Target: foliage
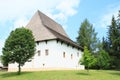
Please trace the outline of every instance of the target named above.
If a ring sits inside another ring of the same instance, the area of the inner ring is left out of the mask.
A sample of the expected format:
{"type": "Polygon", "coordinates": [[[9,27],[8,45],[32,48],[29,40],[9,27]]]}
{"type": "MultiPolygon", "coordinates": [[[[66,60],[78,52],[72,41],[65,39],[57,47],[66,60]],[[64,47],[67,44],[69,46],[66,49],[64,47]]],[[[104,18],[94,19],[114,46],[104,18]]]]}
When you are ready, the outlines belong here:
{"type": "Polygon", "coordinates": [[[118,16],[117,20],[115,20],[114,16],[112,17],[111,24],[108,29],[108,36],[106,44],[107,43],[105,46],[108,46],[106,47],[108,48],[104,47],[104,50],[108,52],[111,58],[111,68],[115,68],[115,69],[119,68],[120,70],[120,10],[118,16]]]}
{"type": "Polygon", "coordinates": [[[105,52],[109,52],[109,44],[107,40],[107,38],[106,40],[103,36],[102,41],[101,45],[102,43],[101,48],[101,49],[107,51],[105,52]]]}
{"type": "Polygon", "coordinates": [[[1,57],[1,62],[3,65],[4,66],[8,66],[9,59],[7,59],[7,56],[2,57],[4,56],[2,54],[1,57]]]}
{"type": "Polygon", "coordinates": [[[5,64],[12,63],[16,63],[14,62],[18,63],[18,67],[19,69],[18,73],[20,74],[21,69],[21,65],[22,67],[25,63],[27,61],[31,58],[33,57],[35,50],[35,43],[34,38],[31,31],[22,27],[23,28],[18,28],[10,33],[9,37],[7,38],[3,49],[2,52],[3,52],[2,59],[5,64]]]}
{"type": "Polygon", "coordinates": [[[109,54],[108,55],[107,51],[103,50],[109,48],[107,46],[106,39],[105,41],[104,36],[102,42],[99,41],[97,50],[94,55],[96,59],[97,60],[95,65],[92,67],[90,68],[95,69],[108,69],[110,65],[110,61],[111,61],[109,54]]]}
{"type": "Polygon", "coordinates": [[[96,61],[96,59],[90,52],[85,45],[84,50],[84,52],[80,61],[80,62],[83,66],[84,64],[87,69],[88,70],[90,69],[88,68],[92,66],[95,65],[96,61]]]}
{"type": "Polygon", "coordinates": [[[104,50],[100,50],[98,53],[97,58],[97,66],[101,69],[105,69],[109,67],[110,63],[110,58],[109,54],[105,51],[104,50]]]}
{"type": "Polygon", "coordinates": [[[96,38],[97,33],[95,32],[95,28],[94,30],[92,23],[91,25],[87,19],[86,18],[83,22],[83,24],[82,22],[78,33],[77,42],[81,47],[85,47],[83,46],[89,47],[87,48],[91,51],[89,52],[94,52],[96,50],[97,42],[97,36],[96,38]]]}

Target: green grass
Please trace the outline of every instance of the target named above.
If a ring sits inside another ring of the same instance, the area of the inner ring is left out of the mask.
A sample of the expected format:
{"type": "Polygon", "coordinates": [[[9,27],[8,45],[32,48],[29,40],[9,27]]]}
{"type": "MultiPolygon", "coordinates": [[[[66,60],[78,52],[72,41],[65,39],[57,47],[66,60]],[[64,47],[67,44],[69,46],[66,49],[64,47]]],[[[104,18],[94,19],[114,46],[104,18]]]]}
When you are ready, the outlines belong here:
{"type": "Polygon", "coordinates": [[[17,75],[17,73],[13,72],[0,72],[0,80],[120,80],[120,71],[106,70],[90,70],[90,71],[88,74],[87,71],[81,71],[77,70],[79,71],[47,71],[31,72],[22,72],[21,75],[17,75]]]}

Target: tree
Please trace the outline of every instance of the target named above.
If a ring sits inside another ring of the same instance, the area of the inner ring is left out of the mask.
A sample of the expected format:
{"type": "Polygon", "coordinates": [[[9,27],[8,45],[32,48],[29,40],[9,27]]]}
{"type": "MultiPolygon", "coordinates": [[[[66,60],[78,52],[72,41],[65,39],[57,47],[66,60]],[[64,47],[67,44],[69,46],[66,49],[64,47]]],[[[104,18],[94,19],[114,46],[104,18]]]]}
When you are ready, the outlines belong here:
{"type": "Polygon", "coordinates": [[[105,51],[104,50],[100,50],[98,53],[97,58],[97,66],[101,69],[105,69],[109,67],[110,63],[110,58],[109,54],[105,51]]]}
{"type": "Polygon", "coordinates": [[[27,29],[22,27],[23,28],[18,28],[14,31],[11,32],[9,37],[7,38],[4,46],[2,52],[3,52],[2,59],[6,64],[6,62],[9,63],[16,63],[14,62],[18,63],[18,74],[20,74],[21,70],[21,65],[22,67],[25,63],[27,61],[34,56],[35,48],[35,43],[34,38],[32,34],[32,31],[31,31],[27,29]]]}
{"type": "Polygon", "coordinates": [[[103,37],[102,39],[101,48],[103,50],[107,52],[109,52],[109,44],[108,40],[103,37]]]}
{"type": "Polygon", "coordinates": [[[77,43],[82,47],[86,46],[88,49],[89,50],[91,51],[89,52],[94,52],[96,50],[97,44],[97,36],[96,38],[97,33],[95,32],[95,28],[94,30],[92,23],[91,25],[87,19],[86,18],[83,22],[83,24],[82,22],[79,30],[77,39],[77,43]]]}
{"type": "Polygon", "coordinates": [[[96,60],[96,59],[90,52],[86,46],[84,48],[84,52],[80,61],[80,64],[85,65],[85,66],[87,69],[87,71],[89,71],[89,67],[93,66],[94,64],[95,66],[96,60]]]}
{"type": "Polygon", "coordinates": [[[2,54],[1,57],[1,62],[3,65],[4,66],[8,66],[9,59],[7,59],[7,56],[2,57],[4,56],[2,54]]]}
{"type": "Polygon", "coordinates": [[[120,15],[119,17],[120,12],[119,11],[118,18],[119,19],[115,20],[114,16],[112,17],[111,24],[108,29],[108,42],[109,48],[108,52],[112,60],[111,63],[111,67],[114,68],[120,68],[120,62],[119,64],[120,60],[120,15]]]}

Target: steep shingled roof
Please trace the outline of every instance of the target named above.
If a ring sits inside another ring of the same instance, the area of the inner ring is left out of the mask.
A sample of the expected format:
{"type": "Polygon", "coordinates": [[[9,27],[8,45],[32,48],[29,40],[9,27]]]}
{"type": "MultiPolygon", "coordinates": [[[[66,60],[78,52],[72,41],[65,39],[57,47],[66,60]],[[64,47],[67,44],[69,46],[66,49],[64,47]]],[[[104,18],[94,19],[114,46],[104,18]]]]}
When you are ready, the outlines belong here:
{"type": "Polygon", "coordinates": [[[70,39],[69,38],[60,24],[57,23],[53,20],[41,12],[39,11],[38,10],[27,25],[26,28],[30,29],[32,31],[35,38],[35,41],[41,41],[54,39],[61,40],[67,43],[68,44],[70,44],[78,48],[83,49],[74,42],[70,39]]]}

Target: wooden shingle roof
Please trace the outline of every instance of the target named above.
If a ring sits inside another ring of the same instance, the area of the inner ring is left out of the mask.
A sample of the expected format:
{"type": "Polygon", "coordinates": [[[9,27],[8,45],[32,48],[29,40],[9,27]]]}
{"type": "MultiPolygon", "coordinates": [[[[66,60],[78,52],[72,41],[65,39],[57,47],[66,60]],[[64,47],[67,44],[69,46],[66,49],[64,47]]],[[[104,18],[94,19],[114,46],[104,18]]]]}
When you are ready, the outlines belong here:
{"type": "Polygon", "coordinates": [[[33,33],[35,40],[36,41],[53,40],[52,39],[60,40],[66,43],[74,46],[75,47],[82,49],[81,47],[76,44],[76,43],[71,40],[65,32],[61,25],[57,23],[53,20],[41,12],[39,11],[38,10],[27,25],[26,28],[30,29],[33,33]]]}

